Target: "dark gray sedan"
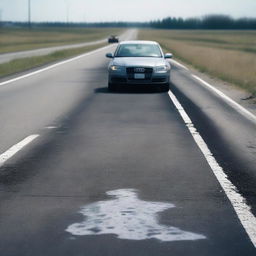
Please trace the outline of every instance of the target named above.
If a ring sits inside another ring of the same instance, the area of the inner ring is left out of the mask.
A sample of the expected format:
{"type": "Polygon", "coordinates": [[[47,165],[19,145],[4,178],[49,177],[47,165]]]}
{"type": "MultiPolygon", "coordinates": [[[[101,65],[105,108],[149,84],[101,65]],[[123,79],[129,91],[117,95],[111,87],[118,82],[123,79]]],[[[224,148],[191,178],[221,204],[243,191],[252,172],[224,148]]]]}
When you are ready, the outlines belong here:
{"type": "Polygon", "coordinates": [[[109,69],[108,88],[112,90],[116,89],[117,85],[123,85],[127,84],[134,85],[146,85],[151,86],[155,85],[160,86],[163,90],[167,91],[169,88],[170,76],[170,72],[171,68],[170,63],[165,59],[172,58],[172,54],[168,53],[164,55],[162,50],[160,46],[157,42],[151,41],[126,41],[120,43],[117,48],[114,54],[109,53],[105,56],[112,59],[109,64],[108,71],[109,69]]]}

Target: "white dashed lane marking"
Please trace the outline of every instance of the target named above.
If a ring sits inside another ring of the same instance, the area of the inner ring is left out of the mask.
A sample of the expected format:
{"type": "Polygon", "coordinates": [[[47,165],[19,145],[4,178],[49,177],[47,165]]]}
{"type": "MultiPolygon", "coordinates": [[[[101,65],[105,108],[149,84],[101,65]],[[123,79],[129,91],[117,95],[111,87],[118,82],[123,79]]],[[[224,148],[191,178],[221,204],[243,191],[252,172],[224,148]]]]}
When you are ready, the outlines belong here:
{"type": "Polygon", "coordinates": [[[30,143],[36,139],[36,138],[40,136],[36,134],[37,135],[31,135],[27,137],[21,141],[10,148],[6,151],[0,155],[0,167],[4,165],[4,163],[12,157],[18,152],[30,143]]]}

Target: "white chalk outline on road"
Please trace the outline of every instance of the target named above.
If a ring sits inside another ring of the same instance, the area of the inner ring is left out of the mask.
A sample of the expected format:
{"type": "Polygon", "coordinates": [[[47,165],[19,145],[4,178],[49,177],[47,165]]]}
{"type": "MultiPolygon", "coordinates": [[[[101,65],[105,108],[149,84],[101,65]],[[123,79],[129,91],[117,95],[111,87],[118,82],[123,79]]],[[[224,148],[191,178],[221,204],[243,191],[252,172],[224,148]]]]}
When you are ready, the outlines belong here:
{"type": "Polygon", "coordinates": [[[41,73],[59,66],[73,61],[77,60],[86,56],[88,56],[96,53],[100,51],[102,51],[113,46],[114,45],[108,45],[100,48],[86,53],[69,59],[64,61],[59,62],[38,70],[12,79],[5,81],[0,83],[0,87],[1,86],[15,82],[22,79],[30,77],[37,74],[41,73]]]}
{"type": "Polygon", "coordinates": [[[256,247],[256,217],[252,214],[250,206],[248,206],[244,197],[240,195],[237,189],[228,178],[224,172],[222,168],[217,162],[207,145],[195,127],[191,120],[178,100],[174,94],[169,90],[168,94],[176,108],[179,112],[195,141],[198,146],[202,152],[213,172],[221,186],[226,194],[232,205],[238,217],[249,237],[255,247],[256,247]]]}
{"type": "Polygon", "coordinates": [[[2,154],[0,156],[0,167],[4,165],[4,163],[12,157],[23,148],[26,146],[38,137],[40,136],[37,134],[34,135],[31,135],[27,137],[21,141],[10,148],[2,154]]]}

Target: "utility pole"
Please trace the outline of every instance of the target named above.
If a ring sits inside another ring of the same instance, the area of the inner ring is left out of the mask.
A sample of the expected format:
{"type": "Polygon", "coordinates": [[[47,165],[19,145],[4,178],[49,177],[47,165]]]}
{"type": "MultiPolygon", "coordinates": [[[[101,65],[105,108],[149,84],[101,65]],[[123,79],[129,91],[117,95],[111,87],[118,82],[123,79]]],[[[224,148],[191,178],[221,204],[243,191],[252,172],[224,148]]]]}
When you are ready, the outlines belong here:
{"type": "Polygon", "coordinates": [[[31,28],[31,0],[28,0],[28,27],[31,28]]]}

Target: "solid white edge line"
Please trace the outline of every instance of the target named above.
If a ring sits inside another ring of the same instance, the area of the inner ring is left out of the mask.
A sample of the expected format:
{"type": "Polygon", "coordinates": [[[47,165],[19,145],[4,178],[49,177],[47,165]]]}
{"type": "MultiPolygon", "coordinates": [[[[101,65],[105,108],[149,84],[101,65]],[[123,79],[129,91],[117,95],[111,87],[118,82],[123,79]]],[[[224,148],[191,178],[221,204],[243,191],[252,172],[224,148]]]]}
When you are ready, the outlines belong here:
{"type": "Polygon", "coordinates": [[[207,145],[199,133],[194,126],[191,120],[178,100],[173,93],[169,90],[168,94],[176,108],[179,112],[195,141],[198,146],[202,152],[213,172],[221,186],[225,192],[233,207],[238,217],[249,237],[255,247],[256,247],[256,217],[252,214],[250,206],[248,206],[244,197],[240,195],[237,189],[228,178],[224,172],[222,168],[217,162],[207,145]]]}
{"type": "Polygon", "coordinates": [[[68,59],[46,67],[21,76],[5,81],[0,83],[0,86],[12,83],[25,78],[35,75],[40,73],[54,68],[67,63],[77,60],[86,56],[88,56],[96,53],[100,51],[104,50],[113,46],[114,45],[108,45],[103,47],[102,47],[98,49],[91,51],[81,55],[68,59]]]}
{"type": "MultiPolygon", "coordinates": [[[[210,89],[219,96],[225,100],[228,104],[234,108],[241,114],[247,118],[255,123],[256,123],[256,116],[252,113],[233,100],[222,92],[202,79],[195,75],[191,74],[193,78],[194,78],[210,89]]],[[[175,64],[187,70],[189,70],[188,68],[177,61],[173,60],[170,60],[175,64]]]]}
{"type": "Polygon", "coordinates": [[[40,136],[36,134],[37,135],[31,135],[27,137],[21,141],[10,148],[2,154],[0,156],[0,167],[3,166],[6,161],[12,157],[23,148],[34,140],[38,137],[40,136]]]}
{"type": "Polygon", "coordinates": [[[170,61],[172,62],[178,66],[179,66],[185,69],[186,70],[190,70],[188,68],[177,61],[172,59],[170,61]]]}
{"type": "Polygon", "coordinates": [[[256,122],[256,116],[249,111],[233,100],[226,95],[222,92],[211,85],[202,79],[195,75],[192,75],[192,77],[193,77],[207,87],[215,93],[222,98],[230,105],[234,108],[241,114],[250,120],[254,122],[256,122]]]}

